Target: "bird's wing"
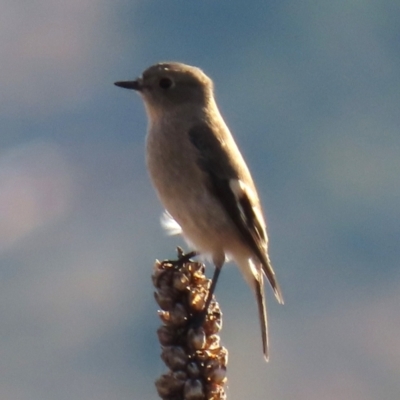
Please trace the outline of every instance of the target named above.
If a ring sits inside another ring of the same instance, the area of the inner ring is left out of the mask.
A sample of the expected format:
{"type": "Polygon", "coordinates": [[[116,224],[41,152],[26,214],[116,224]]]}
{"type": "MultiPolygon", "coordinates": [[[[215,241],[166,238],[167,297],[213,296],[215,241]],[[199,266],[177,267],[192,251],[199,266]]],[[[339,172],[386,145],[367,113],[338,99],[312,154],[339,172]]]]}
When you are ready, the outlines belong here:
{"type": "Polygon", "coordinates": [[[225,149],[226,144],[222,141],[223,135],[217,137],[207,124],[199,124],[189,130],[189,136],[191,143],[195,146],[198,151],[198,164],[202,170],[206,173],[209,181],[209,187],[233,221],[243,239],[252,250],[263,266],[263,270],[272,287],[279,302],[283,303],[281,291],[267,253],[267,239],[265,231],[264,223],[260,208],[256,202],[257,195],[252,188],[241,179],[237,164],[228,153],[225,149]]]}

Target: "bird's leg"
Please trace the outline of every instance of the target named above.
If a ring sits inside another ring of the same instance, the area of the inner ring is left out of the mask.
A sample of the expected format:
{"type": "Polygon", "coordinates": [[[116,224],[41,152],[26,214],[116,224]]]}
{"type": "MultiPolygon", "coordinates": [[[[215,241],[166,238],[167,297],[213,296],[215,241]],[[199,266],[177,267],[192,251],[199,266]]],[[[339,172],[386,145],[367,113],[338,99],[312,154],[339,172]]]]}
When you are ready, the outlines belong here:
{"type": "Polygon", "coordinates": [[[207,315],[210,304],[212,300],[213,296],[217,283],[221,270],[221,266],[216,265],[212,279],[211,285],[208,291],[207,297],[204,306],[203,310],[197,314],[193,317],[193,326],[196,328],[202,326],[204,322],[207,315]]]}
{"type": "Polygon", "coordinates": [[[216,286],[221,270],[221,268],[217,266],[216,265],[214,272],[211,284],[206,300],[203,311],[205,314],[206,315],[213,296],[216,286]]]}

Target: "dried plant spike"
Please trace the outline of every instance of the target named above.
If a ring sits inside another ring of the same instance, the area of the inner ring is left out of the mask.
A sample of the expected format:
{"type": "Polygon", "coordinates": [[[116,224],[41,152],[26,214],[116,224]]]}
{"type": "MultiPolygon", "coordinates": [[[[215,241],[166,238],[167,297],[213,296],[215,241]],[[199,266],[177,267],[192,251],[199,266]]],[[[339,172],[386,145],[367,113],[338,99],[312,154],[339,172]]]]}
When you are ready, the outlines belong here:
{"type": "Polygon", "coordinates": [[[187,335],[188,339],[188,344],[191,348],[195,350],[199,350],[204,349],[207,343],[208,339],[204,330],[201,326],[200,328],[190,328],[187,335]]]}
{"type": "Polygon", "coordinates": [[[200,368],[196,362],[190,362],[187,366],[187,370],[189,377],[194,378],[199,378],[201,374],[200,368]]]}
{"type": "Polygon", "coordinates": [[[199,288],[195,287],[196,288],[190,288],[190,290],[188,296],[188,300],[191,308],[192,308],[197,312],[202,311],[204,307],[205,304],[208,291],[207,290],[203,288],[199,288]]]}
{"type": "Polygon", "coordinates": [[[188,311],[182,303],[175,303],[175,307],[170,311],[170,319],[171,325],[173,325],[177,327],[179,327],[183,326],[187,322],[189,315],[188,311]]]}
{"type": "Polygon", "coordinates": [[[158,338],[161,345],[163,346],[167,346],[172,345],[177,340],[175,339],[176,335],[175,329],[171,328],[166,325],[163,325],[158,328],[157,333],[158,338]]]}
{"type": "Polygon", "coordinates": [[[222,326],[222,315],[218,303],[213,299],[204,317],[202,315],[210,284],[210,280],[204,275],[205,268],[203,264],[190,259],[194,253],[185,254],[182,249],[178,248],[178,260],[166,260],[162,262],[156,261],[152,276],[153,284],[155,288],[155,298],[160,308],[158,312],[162,324],[157,331],[158,338],[161,345],[161,356],[169,371],[156,380],[155,384],[160,398],[167,400],[225,400],[226,396],[224,388],[226,381],[227,350],[220,343],[219,333],[222,326]]]}
{"type": "Polygon", "coordinates": [[[174,274],[173,281],[173,285],[175,289],[179,291],[183,291],[188,288],[190,282],[190,278],[184,273],[180,271],[176,271],[174,274]]]}
{"type": "Polygon", "coordinates": [[[217,349],[221,348],[220,347],[220,339],[219,335],[215,334],[208,336],[206,340],[207,340],[206,345],[210,350],[217,349]]]}
{"type": "Polygon", "coordinates": [[[214,384],[210,384],[208,388],[209,398],[206,400],[226,400],[226,396],[225,392],[221,386],[222,385],[214,384]]]}
{"type": "Polygon", "coordinates": [[[204,386],[200,379],[196,379],[194,380],[188,380],[185,382],[184,389],[184,399],[187,400],[202,400],[206,399],[204,391],[204,386]]]}
{"type": "Polygon", "coordinates": [[[181,377],[183,378],[178,377],[174,374],[168,373],[170,374],[164,374],[156,380],[155,385],[157,390],[159,394],[162,399],[168,398],[172,395],[181,393],[184,387],[186,381],[185,377],[181,377]]]}
{"type": "Polygon", "coordinates": [[[162,350],[161,358],[169,368],[173,371],[177,371],[184,370],[188,361],[188,357],[184,349],[180,346],[166,346],[162,350]]]}
{"type": "Polygon", "coordinates": [[[154,292],[154,296],[156,301],[161,308],[162,310],[169,311],[172,309],[175,303],[174,301],[174,297],[173,293],[171,289],[167,287],[164,287],[154,292]]]}

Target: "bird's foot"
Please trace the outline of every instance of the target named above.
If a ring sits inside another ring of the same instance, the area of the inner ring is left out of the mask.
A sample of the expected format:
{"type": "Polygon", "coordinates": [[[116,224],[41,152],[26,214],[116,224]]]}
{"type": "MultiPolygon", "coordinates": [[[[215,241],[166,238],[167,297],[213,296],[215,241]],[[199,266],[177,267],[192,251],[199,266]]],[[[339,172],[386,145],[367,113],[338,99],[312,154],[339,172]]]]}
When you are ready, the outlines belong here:
{"type": "Polygon", "coordinates": [[[176,267],[181,267],[184,263],[189,262],[191,258],[196,256],[197,254],[197,252],[196,251],[192,251],[186,254],[184,253],[182,248],[181,247],[177,247],[178,259],[176,260],[169,260],[170,263],[176,267]]]}

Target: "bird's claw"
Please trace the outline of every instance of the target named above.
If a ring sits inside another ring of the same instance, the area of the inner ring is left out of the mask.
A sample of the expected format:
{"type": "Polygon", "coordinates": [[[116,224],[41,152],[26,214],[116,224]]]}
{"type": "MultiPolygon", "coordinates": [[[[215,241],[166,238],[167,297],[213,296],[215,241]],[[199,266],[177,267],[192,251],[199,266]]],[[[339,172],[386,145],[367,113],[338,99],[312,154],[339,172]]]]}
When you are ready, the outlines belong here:
{"type": "Polygon", "coordinates": [[[190,261],[191,258],[196,256],[198,254],[194,251],[192,251],[186,254],[184,253],[182,248],[181,247],[177,247],[178,260],[169,260],[170,263],[176,267],[180,267],[181,266],[185,263],[189,261],[190,261]]]}

